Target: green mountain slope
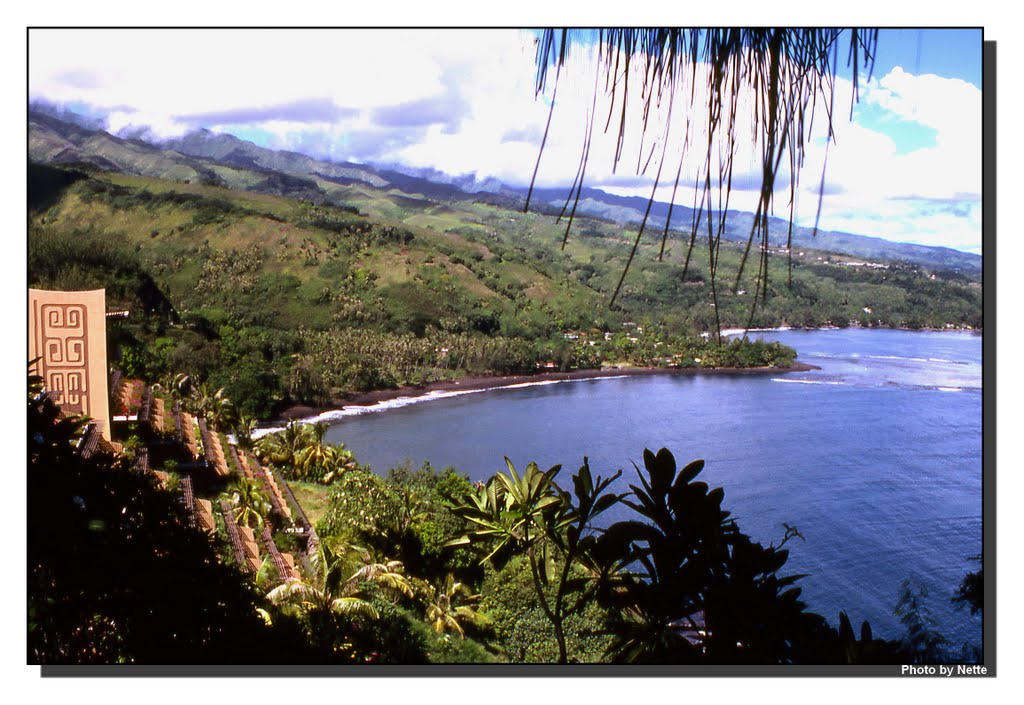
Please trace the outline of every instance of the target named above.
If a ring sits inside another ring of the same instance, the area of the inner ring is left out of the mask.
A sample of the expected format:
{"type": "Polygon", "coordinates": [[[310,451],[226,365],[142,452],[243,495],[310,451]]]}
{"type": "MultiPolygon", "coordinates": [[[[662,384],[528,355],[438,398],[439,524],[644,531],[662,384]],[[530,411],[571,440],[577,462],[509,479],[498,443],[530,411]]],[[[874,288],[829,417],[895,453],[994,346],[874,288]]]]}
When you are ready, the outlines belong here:
{"type": "MultiPolygon", "coordinates": [[[[267,149],[229,135],[202,130],[156,145],[137,140],[123,140],[96,129],[66,121],[68,115],[38,106],[30,111],[30,158],[45,164],[84,164],[91,167],[178,180],[199,181],[235,189],[251,190],[330,203],[332,186],[361,184],[420,195],[430,200],[445,202],[471,202],[479,200],[516,211],[525,203],[525,189],[510,188],[493,179],[479,180],[472,176],[454,177],[430,169],[384,168],[319,160],[295,152],[267,149]]],[[[823,250],[881,262],[897,262],[958,272],[971,276],[980,276],[982,257],[948,248],[923,246],[834,231],[819,231],[794,225],[790,241],[794,248],[823,250]]],[[[583,188],[578,206],[579,212],[628,227],[635,227],[642,219],[648,205],[644,198],[615,196],[593,188],[583,188]]],[[[730,211],[723,238],[736,242],[747,242],[753,217],[750,213],[730,211]]],[[[538,212],[558,213],[565,202],[567,189],[536,189],[532,203],[538,212]]],[[[789,223],[772,217],[769,230],[773,247],[783,247],[790,239],[789,223]]],[[[662,229],[670,206],[656,201],[651,208],[649,225],[652,231],[662,229]]],[[[681,204],[673,208],[673,227],[688,233],[693,212],[681,204]]]]}
{"type": "Polygon", "coordinates": [[[502,199],[447,190],[417,193],[415,180],[402,183],[405,190],[350,176],[300,175],[235,161],[233,166],[42,119],[31,127],[30,158],[58,165],[29,164],[29,281],[32,286],[66,289],[106,287],[109,308],[128,309],[132,315],[113,324],[111,356],[125,370],[155,379],[185,372],[228,391],[245,413],[265,417],[291,403],[327,404],[350,392],[434,381],[467,374],[526,373],[542,368],[571,369],[613,363],[656,365],[762,364],[761,352],[710,353],[706,338],[719,327],[797,325],[981,326],[981,283],[966,275],[900,264],[884,265],[813,250],[770,260],[767,300],[754,307],[755,267],[737,279],[743,247],[723,242],[717,290],[712,291],[705,252],[699,249],[687,264],[684,240],[674,235],[659,262],[659,242],[642,243],[614,308],[608,304],[630,253],[634,233],[607,221],[579,217],[564,251],[561,247],[564,226],[552,216],[509,209],[502,199]]]}

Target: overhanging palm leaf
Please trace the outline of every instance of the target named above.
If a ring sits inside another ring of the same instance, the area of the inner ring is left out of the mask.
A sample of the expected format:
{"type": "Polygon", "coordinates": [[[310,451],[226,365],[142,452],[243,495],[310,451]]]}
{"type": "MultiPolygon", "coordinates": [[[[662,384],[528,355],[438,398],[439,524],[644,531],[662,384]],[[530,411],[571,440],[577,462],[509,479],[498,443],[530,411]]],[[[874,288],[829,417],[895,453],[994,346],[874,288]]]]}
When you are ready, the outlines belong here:
{"type": "MultiPolygon", "coordinates": [[[[756,213],[733,289],[737,288],[755,238],[762,243],[750,319],[768,291],[768,225],[781,166],[789,173],[789,242],[792,234],[793,208],[799,177],[819,100],[827,121],[827,145],[832,139],[834,80],[840,64],[839,45],[845,34],[848,50],[846,60],[853,70],[853,94],[857,95],[860,68],[872,71],[878,30],[802,29],[754,29],[612,28],[595,32],[587,30],[546,30],[537,44],[537,93],[544,91],[550,66],[557,67],[551,111],[570,45],[596,44],[598,69],[605,76],[604,87],[610,98],[605,130],[616,119],[618,135],[612,170],[622,160],[625,135],[632,130],[641,134],[636,172],[646,174],[656,150],[652,147],[645,163],[641,157],[649,121],[665,106],[665,128],[650,201],[626,264],[610,300],[614,305],[641,240],[668,155],[671,127],[681,121],[682,131],[678,146],[679,155],[672,200],[662,236],[660,259],[663,255],[686,153],[698,149],[703,161],[694,180],[694,204],[686,262],[688,268],[698,231],[706,226],[710,279],[719,340],[721,336],[717,297],[718,254],[729,206],[742,102],[753,104],[750,129],[760,154],[761,187],[756,213]],[[681,120],[672,111],[677,97],[683,107],[681,120]],[[692,139],[702,128],[707,133],[703,145],[692,139]]],[[[590,148],[591,114],[579,168],[567,200],[579,199],[590,148]]],[[[538,168],[547,138],[547,129],[537,159],[538,168]]],[[[528,210],[537,169],[525,204],[528,210]]],[[[824,186],[824,173],[819,193],[819,209],[824,186]]]]}
{"type": "Polygon", "coordinates": [[[386,590],[409,598],[413,597],[413,588],[402,573],[403,569],[402,563],[398,561],[388,561],[381,563],[368,563],[357,570],[342,584],[342,591],[347,594],[359,591],[363,583],[368,583],[386,590]]]}
{"type": "Polygon", "coordinates": [[[365,618],[370,620],[374,620],[378,619],[379,615],[376,609],[369,603],[362,599],[355,597],[343,597],[334,599],[331,603],[331,611],[340,616],[350,618],[365,618]]]}

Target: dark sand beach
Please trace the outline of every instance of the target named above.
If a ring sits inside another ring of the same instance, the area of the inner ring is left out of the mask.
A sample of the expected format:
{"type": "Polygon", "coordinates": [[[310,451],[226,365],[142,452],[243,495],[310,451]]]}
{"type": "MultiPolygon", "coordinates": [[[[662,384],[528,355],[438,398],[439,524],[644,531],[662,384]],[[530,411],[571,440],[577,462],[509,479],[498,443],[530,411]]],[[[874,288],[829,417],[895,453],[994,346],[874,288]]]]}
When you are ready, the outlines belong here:
{"type": "Polygon", "coordinates": [[[337,399],[329,406],[317,407],[298,405],[290,407],[280,414],[277,421],[284,421],[313,417],[332,410],[348,406],[371,406],[380,402],[400,398],[418,397],[433,392],[470,391],[501,388],[527,383],[556,381],[598,379],[604,377],[612,377],[646,375],[732,375],[777,374],[807,371],[821,368],[801,362],[794,362],[790,367],[705,368],[609,367],[583,370],[540,372],[532,374],[497,376],[470,376],[418,385],[356,393],[337,399]]]}

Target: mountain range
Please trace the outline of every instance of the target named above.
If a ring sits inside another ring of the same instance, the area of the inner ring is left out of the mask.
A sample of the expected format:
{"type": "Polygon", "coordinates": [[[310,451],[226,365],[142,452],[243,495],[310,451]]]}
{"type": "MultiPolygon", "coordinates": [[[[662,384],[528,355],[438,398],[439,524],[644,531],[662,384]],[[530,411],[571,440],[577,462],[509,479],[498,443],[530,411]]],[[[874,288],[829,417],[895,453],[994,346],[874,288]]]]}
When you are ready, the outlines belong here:
{"type": "MultiPolygon", "coordinates": [[[[371,165],[320,160],[297,152],[264,148],[239,138],[202,129],[172,140],[159,140],[143,135],[118,137],[98,128],[97,120],[39,104],[29,108],[29,159],[38,163],[122,172],[285,196],[321,203],[333,203],[333,197],[321,182],[344,185],[354,183],[436,201],[480,201],[522,210],[528,190],[507,185],[493,178],[478,179],[475,175],[454,176],[432,169],[418,169],[395,165],[371,165]]],[[[791,244],[793,248],[822,250],[870,261],[905,262],[930,268],[979,275],[983,257],[949,248],[902,243],[843,232],[817,231],[793,224],[791,244]]],[[[617,196],[595,188],[582,188],[576,210],[580,213],[626,226],[635,226],[641,222],[649,202],[645,198],[617,196]]],[[[530,201],[532,210],[559,214],[569,195],[569,188],[537,188],[530,201]]],[[[754,216],[750,213],[729,210],[723,238],[744,243],[749,236],[754,216]]],[[[770,218],[769,230],[771,246],[785,247],[790,223],[780,218],[770,218]]],[[[676,204],[672,210],[672,229],[688,233],[694,211],[676,204]]],[[[669,213],[669,203],[653,202],[647,226],[660,232],[669,213]]]]}

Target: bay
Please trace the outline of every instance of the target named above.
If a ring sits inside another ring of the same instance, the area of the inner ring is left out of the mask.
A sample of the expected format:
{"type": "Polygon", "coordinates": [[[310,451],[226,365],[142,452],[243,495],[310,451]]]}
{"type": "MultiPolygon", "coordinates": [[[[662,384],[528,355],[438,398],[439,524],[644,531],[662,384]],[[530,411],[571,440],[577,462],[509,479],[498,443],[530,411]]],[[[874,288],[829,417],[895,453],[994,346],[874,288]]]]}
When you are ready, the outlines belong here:
{"type": "Polygon", "coordinates": [[[699,457],[707,461],[702,480],[725,489],[724,507],[732,511],[742,530],[763,543],[779,543],[786,523],[796,526],[804,537],[787,544],[791,556],[783,571],[810,574],[800,582],[807,605],[836,624],[839,611],[846,610],[855,625],[867,618],[878,635],[893,638],[903,631],[893,612],[904,579],[929,591],[924,603],[937,629],[956,647],[965,642],[981,643],[981,621],[949,603],[962,577],[979,566],[968,558],[982,553],[982,441],[981,336],[966,333],[846,329],[758,333],[797,348],[800,360],[822,369],[781,375],[669,375],[610,378],[519,387],[440,398],[424,403],[394,404],[383,412],[344,416],[327,431],[328,442],[344,442],[362,461],[381,473],[402,463],[452,466],[477,481],[504,469],[504,455],[519,468],[534,460],[543,468],[562,463],[565,483],[587,455],[596,474],[625,470],[618,491],[636,479],[633,463],[642,464],[642,451],[668,447],[681,465],[699,457]]]}

